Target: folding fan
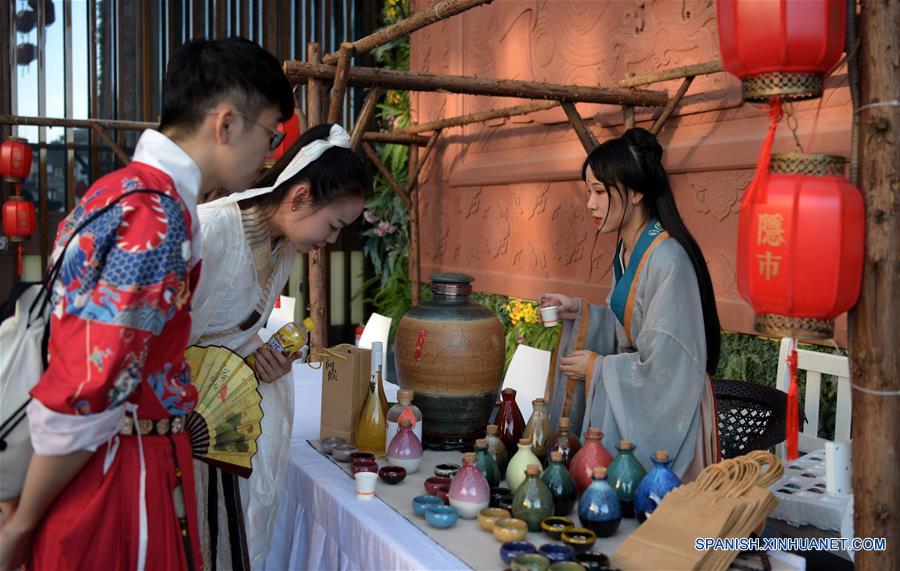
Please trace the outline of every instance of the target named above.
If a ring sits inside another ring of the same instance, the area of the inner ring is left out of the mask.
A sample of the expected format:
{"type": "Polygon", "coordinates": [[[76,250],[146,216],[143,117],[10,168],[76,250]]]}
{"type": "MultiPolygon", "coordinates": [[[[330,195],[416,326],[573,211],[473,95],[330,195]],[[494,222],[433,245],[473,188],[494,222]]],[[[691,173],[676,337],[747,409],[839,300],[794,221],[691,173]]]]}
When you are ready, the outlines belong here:
{"type": "Polygon", "coordinates": [[[261,421],[263,414],[256,375],[239,355],[226,348],[218,346],[201,347],[191,346],[186,351],[185,356],[191,371],[192,380],[198,391],[198,404],[187,421],[187,430],[191,440],[195,458],[247,479],[252,471],[251,460],[257,450],[257,440],[261,433],[261,421]]]}

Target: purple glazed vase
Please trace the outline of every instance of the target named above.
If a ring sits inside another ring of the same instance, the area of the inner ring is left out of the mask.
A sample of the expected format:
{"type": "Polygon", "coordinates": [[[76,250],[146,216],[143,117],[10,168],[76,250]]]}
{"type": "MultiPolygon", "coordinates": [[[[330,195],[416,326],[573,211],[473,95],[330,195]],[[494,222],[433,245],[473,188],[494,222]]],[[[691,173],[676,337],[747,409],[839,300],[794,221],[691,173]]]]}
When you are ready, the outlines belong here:
{"type": "Polygon", "coordinates": [[[475,519],[481,510],[490,506],[490,488],[484,475],[476,466],[475,453],[466,453],[463,459],[463,466],[452,480],[449,493],[450,505],[456,507],[460,517],[468,519],[475,519]]]}
{"type": "Polygon", "coordinates": [[[423,455],[423,449],[421,443],[415,434],[408,419],[402,419],[400,425],[399,430],[390,443],[387,453],[388,462],[393,465],[403,467],[409,473],[415,473],[419,468],[421,464],[423,455]]]}

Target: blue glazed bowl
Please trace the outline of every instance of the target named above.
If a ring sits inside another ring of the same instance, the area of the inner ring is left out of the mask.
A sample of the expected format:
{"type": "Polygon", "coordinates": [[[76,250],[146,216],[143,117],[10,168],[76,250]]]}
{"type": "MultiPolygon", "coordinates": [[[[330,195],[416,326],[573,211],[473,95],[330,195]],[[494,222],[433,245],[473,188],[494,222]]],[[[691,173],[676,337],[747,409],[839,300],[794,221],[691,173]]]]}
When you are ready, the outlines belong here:
{"type": "Polygon", "coordinates": [[[568,545],[548,543],[541,546],[538,550],[538,552],[548,558],[552,562],[572,561],[574,559],[575,553],[574,549],[568,545]]]}
{"type": "Polygon", "coordinates": [[[535,546],[531,543],[523,541],[505,542],[500,548],[500,558],[506,563],[510,563],[518,556],[523,554],[534,553],[536,552],[535,546]]]}
{"type": "Polygon", "coordinates": [[[458,519],[458,515],[456,507],[441,505],[428,507],[425,512],[425,517],[427,522],[434,527],[441,528],[448,528],[454,526],[458,519]]]}
{"type": "Polygon", "coordinates": [[[414,513],[417,515],[424,516],[428,507],[443,505],[442,499],[435,496],[425,495],[414,497],[412,504],[414,513]]]}

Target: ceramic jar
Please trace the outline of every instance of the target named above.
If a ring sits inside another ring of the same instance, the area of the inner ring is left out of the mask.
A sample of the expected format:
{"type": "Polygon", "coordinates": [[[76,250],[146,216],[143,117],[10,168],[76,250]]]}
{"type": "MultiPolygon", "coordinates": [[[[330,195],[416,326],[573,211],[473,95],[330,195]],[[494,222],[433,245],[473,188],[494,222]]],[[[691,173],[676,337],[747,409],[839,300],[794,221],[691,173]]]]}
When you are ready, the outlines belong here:
{"type": "Polygon", "coordinates": [[[620,525],[622,514],[618,497],[615,490],[607,482],[607,469],[603,467],[598,467],[594,469],[592,482],[581,497],[579,501],[578,513],[580,521],[583,527],[592,531],[599,537],[608,537],[613,535],[620,525]]]}
{"type": "Polygon", "coordinates": [[[422,441],[422,414],[420,409],[412,403],[414,396],[414,391],[407,389],[402,389],[397,392],[398,403],[394,405],[387,411],[386,420],[386,443],[389,446],[394,437],[399,431],[399,421],[404,418],[410,420],[414,433],[419,440],[422,441]]]}
{"type": "Polygon", "coordinates": [[[462,467],[452,480],[449,492],[449,499],[450,505],[456,507],[460,517],[467,519],[475,519],[480,511],[488,507],[490,502],[490,490],[487,480],[475,465],[475,453],[464,454],[462,467]]]}
{"type": "Polygon", "coordinates": [[[530,464],[527,468],[525,473],[526,479],[518,488],[514,496],[512,506],[512,514],[514,518],[521,519],[527,523],[529,531],[541,531],[541,521],[553,515],[554,509],[553,495],[548,487],[540,478],[541,469],[539,464],[530,464]]]}
{"type": "Polygon", "coordinates": [[[538,398],[533,400],[533,412],[531,417],[525,427],[522,437],[530,440],[533,451],[538,458],[542,460],[543,465],[547,466],[546,455],[548,442],[551,436],[549,414],[544,398],[538,398]]]}
{"type": "Polygon", "coordinates": [[[613,459],[611,455],[601,442],[603,434],[597,427],[590,427],[585,436],[585,441],[582,447],[571,461],[569,470],[580,496],[591,483],[593,470],[597,466],[607,467],[613,459]]]}
{"type": "Polygon", "coordinates": [[[387,458],[390,464],[402,467],[409,473],[415,473],[419,468],[421,464],[423,455],[423,449],[421,443],[412,430],[412,427],[408,419],[402,419],[400,423],[400,428],[398,433],[393,439],[388,447],[387,458]]]}
{"type": "Polygon", "coordinates": [[[675,488],[681,485],[679,477],[671,470],[669,457],[667,451],[659,451],[650,458],[654,466],[641,481],[635,493],[634,500],[635,513],[639,523],[645,521],[648,515],[654,511],[665,495],[675,488]]]}
{"type": "Polygon", "coordinates": [[[555,451],[560,451],[563,455],[563,463],[568,468],[574,455],[581,449],[581,442],[570,430],[570,420],[567,416],[559,419],[559,429],[557,433],[551,437],[547,444],[547,453],[549,454],[555,451]]]}
{"type": "Polygon", "coordinates": [[[554,501],[554,515],[559,516],[566,516],[571,512],[577,501],[577,494],[574,482],[564,465],[561,452],[555,451],[550,454],[550,462],[548,466],[541,475],[541,479],[547,486],[553,495],[554,501]]]}
{"type": "Polygon", "coordinates": [[[646,474],[646,471],[634,455],[635,447],[629,440],[622,440],[617,447],[617,455],[608,467],[607,478],[610,485],[615,489],[621,505],[623,517],[634,517],[634,497],[639,484],[646,474]]]}
{"type": "Polygon", "coordinates": [[[495,423],[487,426],[485,439],[487,443],[489,452],[494,459],[501,473],[504,475],[509,458],[506,446],[498,436],[498,427],[495,423]]]}
{"type": "Polygon", "coordinates": [[[496,420],[496,424],[498,427],[498,437],[503,442],[506,447],[508,456],[515,454],[517,442],[521,439],[525,426],[524,419],[515,401],[516,395],[515,389],[508,388],[501,391],[501,400],[496,420]]]}
{"type": "Polygon", "coordinates": [[[529,464],[536,464],[540,466],[540,461],[534,454],[531,448],[530,440],[521,439],[518,444],[518,451],[512,456],[507,467],[506,474],[507,487],[515,494],[519,486],[525,479],[525,471],[529,464]]]}
{"type": "Polygon", "coordinates": [[[473,278],[465,274],[444,273],[430,276],[433,298],[410,309],[401,319],[396,332],[395,355],[399,386],[415,391],[415,403],[421,410],[423,417],[423,437],[425,441],[445,442],[482,435],[494,405],[497,391],[501,385],[505,355],[505,332],[497,316],[485,307],[469,300],[473,278]]]}
{"type": "Polygon", "coordinates": [[[498,487],[501,479],[500,471],[493,458],[489,453],[487,449],[487,445],[485,439],[478,439],[475,443],[476,466],[485,476],[491,488],[498,487]]]}

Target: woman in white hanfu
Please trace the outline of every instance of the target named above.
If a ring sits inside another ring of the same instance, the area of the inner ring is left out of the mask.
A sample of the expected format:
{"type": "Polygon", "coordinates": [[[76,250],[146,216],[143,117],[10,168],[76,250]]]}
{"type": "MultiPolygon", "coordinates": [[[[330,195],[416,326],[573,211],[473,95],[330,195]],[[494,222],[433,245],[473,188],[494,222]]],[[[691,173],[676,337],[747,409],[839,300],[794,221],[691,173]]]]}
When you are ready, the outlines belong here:
{"type": "Polygon", "coordinates": [[[593,425],[604,433],[603,444],[610,451],[623,438],[636,444],[638,458],[647,469],[653,466],[648,458],[658,450],[667,450],[674,471],[684,479],[692,479],[706,466],[720,459],[711,378],[719,359],[720,329],[711,279],[701,251],[678,213],[668,176],[661,162],[663,150],[655,136],[643,128],[634,128],[594,149],[584,162],[581,173],[587,187],[587,208],[600,233],[617,233],[617,247],[613,264],[613,289],[605,305],[595,305],[560,294],[540,294],[541,306],[557,306],[564,324],[554,356],[546,393],[554,426],[563,415],[582,431],[593,425]]]}
{"type": "Polygon", "coordinates": [[[244,358],[254,352],[263,410],[262,430],[249,481],[200,462],[195,462],[201,543],[205,569],[233,570],[262,568],[269,548],[276,511],[283,486],[293,418],[293,389],[290,374],[292,360],[263,346],[259,334],[287,282],[296,252],[305,253],[335,242],[341,229],[362,213],[368,180],[362,160],[349,148],[349,136],[341,126],[326,124],[309,129],[249,190],[199,206],[198,213],[202,230],[203,254],[200,284],[193,297],[191,343],[202,346],[216,345],[228,347],[244,358]]]}

